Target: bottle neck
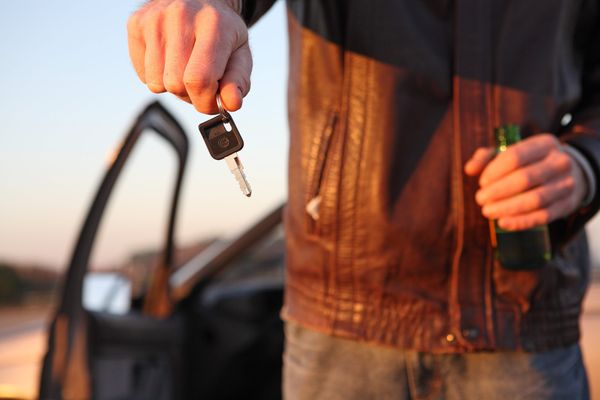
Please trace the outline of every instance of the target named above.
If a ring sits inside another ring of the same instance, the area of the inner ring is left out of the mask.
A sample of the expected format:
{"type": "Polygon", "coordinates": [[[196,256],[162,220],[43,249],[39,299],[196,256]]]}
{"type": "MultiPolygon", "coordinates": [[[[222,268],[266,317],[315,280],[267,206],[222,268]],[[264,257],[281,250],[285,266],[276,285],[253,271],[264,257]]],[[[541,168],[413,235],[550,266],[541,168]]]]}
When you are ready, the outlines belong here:
{"type": "Polygon", "coordinates": [[[521,139],[520,133],[520,129],[519,125],[515,124],[506,124],[499,127],[495,129],[496,148],[497,152],[501,152],[506,151],[507,147],[520,141],[521,139]]]}

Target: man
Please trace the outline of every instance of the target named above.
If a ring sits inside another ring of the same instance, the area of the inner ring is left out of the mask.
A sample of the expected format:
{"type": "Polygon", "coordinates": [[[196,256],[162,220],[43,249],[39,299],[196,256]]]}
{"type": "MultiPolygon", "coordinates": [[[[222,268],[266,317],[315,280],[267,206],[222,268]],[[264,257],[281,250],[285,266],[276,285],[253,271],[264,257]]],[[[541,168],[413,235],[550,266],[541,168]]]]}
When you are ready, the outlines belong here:
{"type": "MultiPolygon", "coordinates": [[[[395,1],[289,0],[290,68],[289,96],[290,122],[289,198],[285,216],[288,257],[284,317],[286,324],[284,395],[291,399],[441,398],[506,399],[588,398],[587,383],[579,349],[578,319],[588,278],[588,254],[583,226],[599,208],[600,198],[595,188],[600,168],[600,4],[594,0],[569,1],[417,0],[395,1]],[[488,219],[495,219],[503,229],[518,230],[550,223],[553,258],[541,270],[508,271],[495,260],[489,237],[488,219]],[[505,123],[521,124],[526,139],[494,158],[493,128],[505,123]]],[[[155,93],[169,91],[204,113],[217,113],[215,95],[219,91],[227,109],[238,110],[250,88],[251,57],[246,29],[274,3],[268,0],[155,0],[142,7],[128,22],[130,54],[138,76],[155,93]]]]}

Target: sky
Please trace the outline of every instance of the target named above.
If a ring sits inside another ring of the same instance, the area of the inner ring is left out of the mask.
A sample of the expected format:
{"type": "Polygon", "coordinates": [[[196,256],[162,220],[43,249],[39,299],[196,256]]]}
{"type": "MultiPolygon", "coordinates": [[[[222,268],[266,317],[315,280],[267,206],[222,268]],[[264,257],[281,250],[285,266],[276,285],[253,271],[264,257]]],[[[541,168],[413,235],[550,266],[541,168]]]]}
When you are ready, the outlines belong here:
{"type": "MultiPolygon", "coordinates": [[[[2,93],[0,100],[0,260],[47,265],[62,269],[66,267],[81,225],[107,164],[107,159],[138,113],[150,102],[158,99],[179,119],[190,139],[190,153],[184,184],[177,230],[177,243],[186,244],[214,235],[231,236],[248,226],[285,200],[288,132],[286,118],[287,45],[284,5],[280,1],[249,33],[254,59],[252,89],[241,110],[232,114],[245,140],[245,148],[239,153],[253,190],[251,199],[243,196],[226,165],[211,158],[197,130],[197,125],[210,117],[196,112],[192,106],[166,94],[154,95],[137,79],[127,55],[126,19],[143,2],[126,0],[113,1],[98,8],[87,2],[34,0],[0,3],[0,86],[2,93]]],[[[93,265],[109,265],[120,262],[133,252],[159,246],[165,228],[170,190],[176,164],[170,150],[156,136],[144,135],[127,165],[110,202],[94,248],[92,261],[93,265]]]]}
{"type": "MultiPolygon", "coordinates": [[[[177,229],[177,243],[186,245],[214,235],[229,237],[245,228],[285,200],[288,135],[286,116],[287,49],[284,2],[279,1],[270,12],[250,30],[250,42],[254,58],[252,89],[241,110],[233,114],[246,144],[240,154],[254,192],[250,199],[243,196],[224,162],[217,162],[210,157],[197,131],[197,124],[209,118],[168,94],[153,95],[138,80],[127,57],[126,20],[142,1],[120,0],[95,8],[86,1],[0,1],[0,86],[2,93],[0,100],[0,260],[42,264],[62,269],[66,267],[81,224],[104,172],[108,156],[125,133],[135,117],[149,102],[158,99],[180,120],[191,140],[190,157],[185,178],[177,229]]],[[[167,215],[169,190],[175,171],[175,159],[159,139],[148,134],[142,138],[123,174],[108,208],[93,253],[92,264],[102,266],[121,262],[133,252],[157,247],[161,241],[167,215]]],[[[600,217],[588,226],[593,253],[600,256],[600,217]]]]}

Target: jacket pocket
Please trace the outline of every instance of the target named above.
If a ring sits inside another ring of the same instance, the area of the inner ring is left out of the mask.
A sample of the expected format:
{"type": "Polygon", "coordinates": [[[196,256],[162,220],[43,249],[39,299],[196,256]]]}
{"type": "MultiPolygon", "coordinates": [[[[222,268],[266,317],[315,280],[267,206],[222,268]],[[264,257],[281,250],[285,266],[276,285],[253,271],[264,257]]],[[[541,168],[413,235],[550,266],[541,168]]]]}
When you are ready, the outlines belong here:
{"type": "Polygon", "coordinates": [[[305,206],[307,226],[307,230],[309,234],[318,234],[321,217],[321,206],[323,202],[323,193],[322,189],[325,183],[326,167],[331,146],[333,135],[339,118],[339,114],[336,110],[332,110],[327,114],[324,125],[317,136],[316,134],[310,146],[307,181],[307,190],[305,200],[305,206]]]}
{"type": "Polygon", "coordinates": [[[497,297],[502,301],[517,307],[523,314],[529,311],[535,293],[538,288],[540,279],[540,271],[545,269],[531,270],[508,270],[501,266],[499,260],[494,260],[493,269],[494,289],[497,297]]]}

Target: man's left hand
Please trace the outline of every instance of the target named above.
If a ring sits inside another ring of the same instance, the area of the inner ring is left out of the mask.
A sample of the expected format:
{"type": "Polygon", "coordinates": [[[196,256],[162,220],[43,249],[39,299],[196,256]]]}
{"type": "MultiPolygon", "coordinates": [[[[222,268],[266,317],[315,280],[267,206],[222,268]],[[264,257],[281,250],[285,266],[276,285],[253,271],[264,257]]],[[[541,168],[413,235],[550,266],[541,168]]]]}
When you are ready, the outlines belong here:
{"type": "Polygon", "coordinates": [[[478,148],[464,167],[465,173],[470,176],[479,176],[480,187],[475,196],[476,201],[482,208],[483,215],[487,218],[497,220],[500,227],[509,230],[521,230],[543,225],[570,214],[580,206],[587,192],[587,184],[582,169],[571,156],[562,150],[562,145],[555,136],[548,134],[539,134],[526,139],[512,146],[495,157],[495,148],[478,148]]]}

